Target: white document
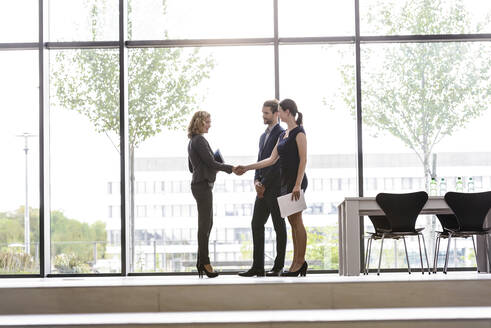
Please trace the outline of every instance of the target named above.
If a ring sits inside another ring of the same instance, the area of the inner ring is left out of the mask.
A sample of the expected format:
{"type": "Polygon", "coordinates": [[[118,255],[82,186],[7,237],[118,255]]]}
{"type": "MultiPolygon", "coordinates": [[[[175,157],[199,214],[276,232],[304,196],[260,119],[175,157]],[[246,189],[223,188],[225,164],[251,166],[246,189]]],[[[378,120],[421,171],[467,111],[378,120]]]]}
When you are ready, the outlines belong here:
{"type": "Polygon", "coordinates": [[[304,195],[304,191],[302,189],[300,192],[300,198],[297,200],[292,200],[292,193],[287,194],[279,197],[277,199],[280,211],[281,217],[285,218],[291,215],[302,211],[307,208],[304,195]]]}

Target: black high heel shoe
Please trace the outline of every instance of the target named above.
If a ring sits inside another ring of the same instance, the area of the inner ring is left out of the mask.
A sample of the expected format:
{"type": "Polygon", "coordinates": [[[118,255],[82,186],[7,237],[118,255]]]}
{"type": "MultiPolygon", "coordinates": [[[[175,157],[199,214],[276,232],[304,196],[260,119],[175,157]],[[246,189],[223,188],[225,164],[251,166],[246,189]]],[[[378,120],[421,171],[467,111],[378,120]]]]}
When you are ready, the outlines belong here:
{"type": "Polygon", "coordinates": [[[305,277],[307,272],[308,266],[307,262],[305,261],[299,270],[295,271],[287,271],[282,273],[281,276],[287,276],[292,277],[303,276],[305,277]]]}
{"type": "Polygon", "coordinates": [[[220,274],[217,272],[213,271],[211,272],[206,270],[205,266],[202,264],[196,266],[198,273],[199,278],[203,278],[203,274],[207,274],[205,275],[209,278],[214,278],[218,276],[220,274]]]}

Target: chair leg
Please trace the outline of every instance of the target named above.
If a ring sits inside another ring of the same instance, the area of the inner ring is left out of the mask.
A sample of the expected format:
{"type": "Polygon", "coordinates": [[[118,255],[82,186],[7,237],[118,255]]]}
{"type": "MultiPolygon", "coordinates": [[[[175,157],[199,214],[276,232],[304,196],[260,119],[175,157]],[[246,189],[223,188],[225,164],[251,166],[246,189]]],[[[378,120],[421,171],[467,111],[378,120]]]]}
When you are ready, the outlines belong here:
{"type": "Polygon", "coordinates": [[[489,234],[486,234],[486,250],[487,258],[486,267],[488,270],[489,272],[489,267],[491,259],[491,257],[489,249],[490,248],[489,245],[489,234]]]}
{"type": "Polygon", "coordinates": [[[444,274],[447,274],[448,263],[448,259],[450,250],[450,247],[452,235],[450,232],[449,234],[447,248],[445,259],[444,269],[443,270],[444,274]]]}
{"type": "Polygon", "coordinates": [[[408,273],[411,274],[411,271],[409,259],[407,249],[406,240],[405,242],[405,238],[403,235],[403,240],[404,244],[406,257],[408,268],[408,273]]]}
{"type": "Polygon", "coordinates": [[[437,273],[438,259],[439,253],[439,249],[441,238],[441,237],[442,236],[438,235],[435,242],[434,262],[433,273],[435,274],[437,273]]]}
{"type": "Polygon", "coordinates": [[[424,236],[425,235],[421,234],[423,244],[425,255],[426,260],[427,264],[428,274],[431,274],[430,269],[430,267],[428,257],[426,245],[424,236]]]}
{"type": "Polygon", "coordinates": [[[424,267],[422,253],[420,240],[420,236],[418,233],[417,238],[418,236],[418,242],[420,257],[421,264],[422,274],[424,274],[424,267]]]}
{"type": "Polygon", "coordinates": [[[369,256],[371,248],[372,238],[372,236],[370,236],[367,243],[367,247],[365,259],[365,267],[364,274],[368,275],[369,262],[369,256]]]}
{"type": "Polygon", "coordinates": [[[368,250],[371,236],[367,241],[366,251],[365,253],[364,262],[363,275],[367,274],[366,273],[367,260],[368,254],[368,250]]]}
{"type": "Polygon", "coordinates": [[[379,257],[379,261],[377,275],[380,275],[380,271],[381,261],[382,255],[383,245],[385,234],[382,234],[381,243],[381,245],[379,257]]]}
{"type": "Polygon", "coordinates": [[[373,244],[373,240],[374,240],[373,238],[370,242],[370,246],[367,260],[367,276],[369,273],[369,267],[371,255],[371,249],[373,244]]]}
{"type": "Polygon", "coordinates": [[[370,271],[370,256],[372,253],[372,249],[373,239],[370,239],[370,248],[369,246],[368,251],[367,262],[365,266],[366,268],[366,273],[368,274],[370,271]]]}
{"type": "Polygon", "coordinates": [[[479,266],[477,264],[477,253],[474,237],[474,235],[472,235],[471,238],[472,238],[473,246],[475,254],[476,262],[477,272],[480,273],[479,266]]]}

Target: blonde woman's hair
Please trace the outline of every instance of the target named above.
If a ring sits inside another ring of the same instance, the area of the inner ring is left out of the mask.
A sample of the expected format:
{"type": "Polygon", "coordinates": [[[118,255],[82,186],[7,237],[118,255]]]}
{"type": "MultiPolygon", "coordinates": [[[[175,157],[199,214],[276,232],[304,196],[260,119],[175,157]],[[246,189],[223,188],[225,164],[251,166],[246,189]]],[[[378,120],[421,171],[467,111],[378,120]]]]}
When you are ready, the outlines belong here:
{"type": "Polygon", "coordinates": [[[195,135],[203,133],[204,126],[207,119],[210,118],[210,114],[208,112],[204,111],[198,111],[196,112],[195,112],[189,124],[188,129],[188,138],[191,138],[190,139],[195,135]]]}

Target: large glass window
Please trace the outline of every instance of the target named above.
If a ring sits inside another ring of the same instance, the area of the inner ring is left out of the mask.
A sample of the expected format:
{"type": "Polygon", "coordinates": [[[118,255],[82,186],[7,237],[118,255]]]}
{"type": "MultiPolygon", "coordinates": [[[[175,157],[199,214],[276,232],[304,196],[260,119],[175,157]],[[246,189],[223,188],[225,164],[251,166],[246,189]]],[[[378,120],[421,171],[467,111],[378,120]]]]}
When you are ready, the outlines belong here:
{"type": "MultiPolygon", "coordinates": [[[[187,157],[188,141],[186,127],[192,114],[197,110],[206,110],[211,114],[212,126],[206,137],[213,149],[220,149],[226,162],[233,165],[251,163],[257,159],[257,139],[264,130],[261,112],[263,101],[274,98],[274,74],[270,60],[273,54],[273,47],[234,47],[130,50],[130,126],[133,131],[135,200],[134,239],[134,270],[138,272],[159,271],[191,271],[196,265],[197,239],[197,214],[196,203],[190,191],[191,174],[188,170],[187,157]],[[152,61],[156,66],[139,65],[152,61]]],[[[250,266],[252,255],[252,244],[250,226],[252,207],[255,197],[252,186],[253,172],[240,177],[221,172],[217,176],[214,191],[214,224],[210,239],[210,257],[215,267],[225,270],[233,270],[250,266]]]]}
{"type": "MultiPolygon", "coordinates": [[[[281,98],[294,98],[303,114],[308,143],[308,209],[304,212],[308,236],[307,258],[312,269],[338,269],[337,205],[346,197],[358,195],[358,172],[363,173],[364,196],[374,196],[380,192],[407,192],[425,189],[431,195],[442,195],[447,191],[482,191],[491,189],[491,154],[485,142],[491,137],[487,124],[491,119],[490,102],[491,46],[485,37],[491,32],[491,3],[486,0],[359,0],[361,37],[402,35],[401,42],[385,43],[362,38],[361,51],[362,136],[363,168],[357,168],[355,56],[353,44],[322,44],[334,36],[354,36],[355,18],[354,1],[280,0],[275,14],[275,0],[228,1],[224,0],[127,0],[128,39],[142,41],[142,48],[129,48],[128,68],[130,171],[129,192],[130,267],[127,272],[192,272],[196,261],[197,208],[189,188],[191,175],[188,171],[186,126],[194,110],[208,110],[212,116],[212,127],[207,137],[213,149],[219,148],[228,164],[244,164],[256,161],[258,138],[265,128],[261,115],[261,105],[279,89],[281,98]],[[272,44],[251,46],[247,39],[274,37],[276,13],[280,45],[276,54],[272,44]],[[472,42],[436,42],[430,37],[461,33],[472,42]],[[144,40],[179,40],[183,47],[153,48],[144,40]],[[206,46],[206,39],[223,39],[224,46],[206,46]],[[288,37],[296,38],[295,45],[285,45],[288,37]],[[195,39],[203,39],[202,46],[194,49],[195,39]]],[[[119,112],[119,50],[97,49],[49,50],[49,64],[43,71],[49,75],[49,130],[44,131],[50,142],[45,158],[49,159],[50,185],[51,239],[52,273],[121,273],[121,218],[119,112]]],[[[0,111],[0,143],[6,159],[0,164],[0,274],[39,273],[39,192],[43,186],[39,186],[39,53],[31,50],[0,52],[0,87],[3,107],[0,111]]],[[[217,269],[230,272],[249,267],[252,260],[251,219],[254,201],[253,172],[239,177],[219,172],[214,189],[214,225],[210,240],[210,258],[217,269]]],[[[48,0],[45,19],[49,42],[119,41],[119,0],[48,0]]],[[[39,38],[39,0],[4,0],[0,2],[0,41],[2,49],[26,48],[39,38]]],[[[452,247],[450,266],[475,266],[471,240],[456,240],[452,247]]],[[[405,268],[405,255],[402,246],[388,241],[383,268],[405,268]]],[[[429,254],[433,254],[434,232],[440,228],[435,216],[421,216],[416,225],[424,227],[429,254]]],[[[265,267],[276,257],[274,228],[271,221],[266,224],[265,267]]],[[[415,267],[419,258],[416,241],[409,241],[411,262],[415,267]]],[[[374,229],[367,218],[365,231],[374,229]]],[[[371,251],[376,255],[378,242],[371,251]]],[[[99,43],[87,43],[91,49],[99,43]]],[[[287,252],[293,250],[290,239],[287,252]]]]}
{"type": "Polygon", "coordinates": [[[119,180],[120,174],[119,131],[119,76],[118,53],[112,50],[67,50],[69,51],[51,51],[51,82],[50,132],[51,142],[50,148],[51,182],[51,225],[52,273],[68,274],[73,273],[102,273],[121,272],[120,253],[120,210],[119,180]]]}
{"type": "Polygon", "coordinates": [[[119,4],[118,0],[72,0],[68,1],[62,0],[49,0],[49,41],[97,41],[118,40],[119,4]]]}
{"type": "Polygon", "coordinates": [[[403,0],[360,0],[361,35],[415,35],[438,34],[491,33],[491,3],[486,0],[456,0],[452,1],[440,0],[403,0]]]}
{"type": "Polygon", "coordinates": [[[28,274],[39,273],[39,148],[39,110],[38,101],[39,97],[38,60],[38,51],[9,51],[0,53],[0,90],[2,90],[2,102],[0,106],[0,148],[3,154],[0,163],[0,222],[0,274],[28,274]]]}
{"type": "Polygon", "coordinates": [[[272,37],[274,29],[273,22],[273,2],[261,0],[242,0],[238,1],[218,0],[203,1],[199,0],[149,0],[145,1],[129,1],[129,38],[141,40],[180,39],[225,38],[266,37],[272,37]]]}
{"type": "Polygon", "coordinates": [[[0,42],[37,42],[39,37],[38,30],[38,5],[39,1],[35,0],[2,0],[0,3],[0,42]]]}
{"type": "Polygon", "coordinates": [[[307,37],[330,36],[342,36],[354,34],[354,1],[336,1],[314,0],[301,1],[291,0],[280,0],[278,4],[279,30],[280,37],[307,37]]]}
{"type": "MultiPolygon", "coordinates": [[[[425,190],[431,195],[443,195],[448,191],[482,191],[491,189],[490,153],[487,141],[491,136],[487,123],[491,121],[490,94],[491,66],[489,62],[491,47],[485,43],[419,43],[411,44],[363,45],[362,73],[364,148],[364,158],[365,194],[369,196],[382,192],[407,192],[425,190]]],[[[471,239],[457,241],[457,266],[475,266],[471,239]]],[[[440,229],[438,221],[434,216],[421,216],[416,225],[425,227],[429,250],[433,249],[435,230],[440,229]]],[[[402,245],[399,247],[399,263],[403,263],[404,255],[402,245]]],[[[416,244],[414,250],[415,262],[419,257],[416,244]]]]}
{"type": "Polygon", "coordinates": [[[346,196],[357,196],[356,171],[356,122],[350,107],[338,94],[341,88],[350,89],[348,98],[353,102],[354,84],[344,86],[344,78],[354,79],[354,47],[350,45],[333,46],[329,45],[280,46],[280,56],[281,98],[291,98],[296,101],[299,111],[302,112],[308,143],[308,158],[306,171],[309,181],[306,197],[308,209],[303,214],[308,236],[307,258],[312,269],[333,270],[338,269],[338,224],[337,206],[346,196]],[[342,72],[338,71],[339,66],[347,68],[342,72]],[[300,61],[299,58],[309,58],[300,61]]]}

